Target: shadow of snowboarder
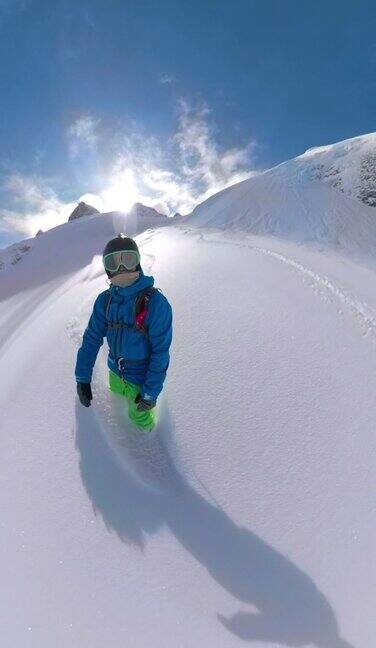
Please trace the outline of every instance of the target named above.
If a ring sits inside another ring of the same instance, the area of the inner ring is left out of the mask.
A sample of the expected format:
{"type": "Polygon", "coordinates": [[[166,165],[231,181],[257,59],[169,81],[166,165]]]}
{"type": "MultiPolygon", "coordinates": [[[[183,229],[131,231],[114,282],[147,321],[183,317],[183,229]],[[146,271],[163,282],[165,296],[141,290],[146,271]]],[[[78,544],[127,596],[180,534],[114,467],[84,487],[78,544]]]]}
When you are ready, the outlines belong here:
{"type": "Polygon", "coordinates": [[[257,613],[240,612],[229,619],[218,614],[219,621],[231,632],[246,641],[278,642],[290,646],[314,645],[320,648],[353,648],[340,637],[335,614],[330,604],[308,575],[251,531],[235,524],[224,511],[206,500],[192,488],[177,469],[169,445],[172,424],[167,411],[163,417],[163,430],[158,441],[158,463],[162,468],[162,480],[157,488],[153,482],[144,486],[129,473],[106,441],[106,436],[91,413],[77,404],[76,413],[76,443],[80,458],[80,466],[83,483],[96,511],[101,514],[108,528],[114,530],[123,541],[143,547],[149,535],[155,533],[162,525],[167,526],[179,541],[203,566],[217,582],[241,602],[257,608],[257,613]]]}

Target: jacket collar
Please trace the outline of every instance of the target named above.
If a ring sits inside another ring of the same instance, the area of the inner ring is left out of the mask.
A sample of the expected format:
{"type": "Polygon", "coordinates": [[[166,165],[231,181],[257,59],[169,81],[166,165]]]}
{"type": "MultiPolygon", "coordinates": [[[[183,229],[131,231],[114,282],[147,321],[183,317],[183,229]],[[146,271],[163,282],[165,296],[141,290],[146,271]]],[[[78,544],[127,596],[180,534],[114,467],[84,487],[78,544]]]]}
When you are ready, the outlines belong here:
{"type": "Polygon", "coordinates": [[[112,295],[118,295],[126,298],[130,297],[134,295],[138,292],[150,286],[154,286],[154,278],[151,276],[147,276],[143,274],[141,269],[140,275],[136,282],[127,287],[123,287],[115,286],[111,284],[109,288],[112,295]]]}

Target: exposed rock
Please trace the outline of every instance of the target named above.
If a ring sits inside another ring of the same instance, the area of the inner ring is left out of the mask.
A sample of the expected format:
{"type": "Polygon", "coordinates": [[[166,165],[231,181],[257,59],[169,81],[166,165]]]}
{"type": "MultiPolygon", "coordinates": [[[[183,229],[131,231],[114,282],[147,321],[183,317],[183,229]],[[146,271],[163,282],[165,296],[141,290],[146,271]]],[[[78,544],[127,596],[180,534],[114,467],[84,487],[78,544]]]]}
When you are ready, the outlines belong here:
{"type": "Polygon", "coordinates": [[[142,204],[138,202],[133,205],[131,212],[135,213],[138,217],[151,217],[155,216],[161,218],[167,218],[164,213],[163,215],[155,209],[142,204]]]}
{"type": "Polygon", "coordinates": [[[18,246],[18,250],[23,253],[24,253],[28,252],[31,248],[31,246],[26,243],[22,243],[18,246]]]}
{"type": "Polygon", "coordinates": [[[84,202],[79,202],[77,206],[73,211],[69,217],[68,222],[82,217],[97,214],[101,213],[97,210],[97,209],[89,205],[84,202]]]}
{"type": "Polygon", "coordinates": [[[14,255],[11,261],[12,266],[13,265],[15,265],[22,259],[22,255],[18,253],[15,255],[14,255]]]}
{"type": "Polygon", "coordinates": [[[360,173],[360,186],[358,196],[364,203],[372,207],[376,207],[376,152],[370,152],[364,156],[361,162],[360,173]]]}
{"type": "Polygon", "coordinates": [[[371,133],[330,145],[310,149],[301,156],[284,164],[289,165],[299,165],[299,174],[302,178],[306,176],[316,180],[324,181],[332,187],[351,197],[356,198],[371,207],[376,207],[376,133],[371,133]]]}

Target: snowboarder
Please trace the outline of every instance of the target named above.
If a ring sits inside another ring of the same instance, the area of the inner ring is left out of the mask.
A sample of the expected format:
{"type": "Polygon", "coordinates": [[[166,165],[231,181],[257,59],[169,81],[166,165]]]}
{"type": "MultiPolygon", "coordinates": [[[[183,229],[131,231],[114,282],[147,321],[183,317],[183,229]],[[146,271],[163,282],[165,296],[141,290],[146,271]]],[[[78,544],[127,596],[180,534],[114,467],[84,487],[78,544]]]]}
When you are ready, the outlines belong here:
{"type": "Polygon", "coordinates": [[[82,405],[89,408],[92,398],[91,381],[93,368],[101,345],[106,335],[109,348],[108,362],[109,374],[109,387],[113,392],[124,395],[128,402],[128,416],[140,428],[150,430],[154,427],[156,401],[162,389],[169,363],[169,350],[172,338],[172,309],[166,297],[154,287],[154,277],[144,275],[140,262],[140,254],[136,242],[131,238],[120,234],[108,242],[103,252],[103,264],[110,282],[110,288],[100,293],[95,301],[93,311],[83,337],[82,346],[78,351],[75,372],[78,396],[82,405]]]}

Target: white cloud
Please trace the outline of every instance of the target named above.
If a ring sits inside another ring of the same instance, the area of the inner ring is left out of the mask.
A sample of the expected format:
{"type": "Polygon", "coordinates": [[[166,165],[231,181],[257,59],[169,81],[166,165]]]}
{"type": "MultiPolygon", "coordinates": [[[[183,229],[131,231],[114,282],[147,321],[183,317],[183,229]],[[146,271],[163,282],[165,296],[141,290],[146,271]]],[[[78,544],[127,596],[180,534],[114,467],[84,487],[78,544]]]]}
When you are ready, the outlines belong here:
{"type": "Polygon", "coordinates": [[[104,202],[102,198],[99,196],[95,194],[90,193],[86,193],[79,197],[78,202],[84,202],[90,205],[96,209],[101,212],[104,212],[106,207],[104,202]]]}
{"type": "Polygon", "coordinates": [[[46,230],[66,222],[76,203],[66,203],[62,202],[44,180],[35,176],[26,176],[16,173],[8,176],[2,186],[2,190],[12,196],[14,208],[1,210],[0,219],[3,228],[9,231],[14,230],[27,236],[34,236],[39,229],[46,230]]]}
{"type": "MultiPolygon", "coordinates": [[[[88,114],[82,115],[70,125],[67,132],[69,153],[73,164],[77,164],[77,157],[84,153],[104,171],[100,177],[91,178],[98,188],[95,192],[85,194],[79,198],[92,205],[101,211],[126,211],[136,202],[140,202],[169,215],[176,211],[186,215],[198,204],[220,190],[247,178],[256,172],[250,172],[254,143],[250,141],[241,147],[222,149],[216,141],[214,128],[210,120],[211,114],[206,104],[194,109],[183,99],[178,105],[176,134],[167,142],[162,142],[155,137],[145,135],[134,122],[121,128],[105,129],[98,119],[88,114]]],[[[2,211],[0,226],[11,228],[28,235],[34,235],[38,229],[48,229],[66,221],[76,203],[66,203],[60,199],[51,182],[36,176],[28,176],[15,173],[9,174],[1,189],[12,197],[12,210],[2,211]]],[[[85,169],[80,156],[80,170],[85,169]]],[[[85,176],[84,180],[87,187],[89,179],[85,176]]]]}
{"type": "Polygon", "coordinates": [[[205,104],[195,111],[186,101],[182,100],[179,107],[179,127],[175,139],[179,150],[183,177],[187,178],[196,202],[201,202],[215,193],[235,183],[245,179],[251,175],[249,168],[254,147],[254,142],[249,142],[243,147],[220,151],[214,137],[213,128],[208,119],[210,111],[205,104]]]}
{"type": "Polygon", "coordinates": [[[210,123],[210,112],[206,105],[194,110],[186,101],[180,101],[178,108],[177,131],[167,146],[163,146],[155,137],[148,137],[138,131],[135,125],[121,138],[117,137],[121,144],[117,156],[108,173],[108,183],[100,195],[108,210],[121,208],[125,209],[135,202],[140,202],[155,207],[158,203],[166,214],[178,211],[184,214],[188,213],[200,202],[226,187],[253,175],[249,169],[254,146],[254,142],[249,142],[243,147],[220,150],[215,140],[213,128],[210,123]]]}
{"type": "Polygon", "coordinates": [[[68,129],[67,134],[69,145],[69,149],[70,157],[73,158],[77,157],[82,151],[88,151],[92,153],[95,153],[99,136],[98,131],[100,120],[96,119],[88,114],[86,114],[79,117],[72,123],[68,129]]]}

